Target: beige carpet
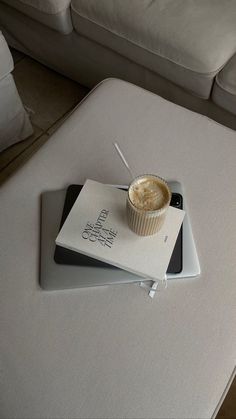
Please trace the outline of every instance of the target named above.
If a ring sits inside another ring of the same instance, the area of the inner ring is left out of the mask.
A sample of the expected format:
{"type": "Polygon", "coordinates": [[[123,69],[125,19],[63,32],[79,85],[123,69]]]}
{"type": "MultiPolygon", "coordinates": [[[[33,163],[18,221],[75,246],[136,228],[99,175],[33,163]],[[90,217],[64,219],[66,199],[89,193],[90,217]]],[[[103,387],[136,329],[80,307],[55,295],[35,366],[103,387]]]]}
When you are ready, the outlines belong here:
{"type": "Polygon", "coordinates": [[[31,137],[12,146],[0,153],[0,185],[4,182],[20,167],[44,144],[72,110],[83,98],[88,93],[88,89],[69,79],[64,77],[17,51],[12,50],[15,66],[13,74],[18,90],[24,105],[28,111],[34,129],[34,133],[31,137]]]}

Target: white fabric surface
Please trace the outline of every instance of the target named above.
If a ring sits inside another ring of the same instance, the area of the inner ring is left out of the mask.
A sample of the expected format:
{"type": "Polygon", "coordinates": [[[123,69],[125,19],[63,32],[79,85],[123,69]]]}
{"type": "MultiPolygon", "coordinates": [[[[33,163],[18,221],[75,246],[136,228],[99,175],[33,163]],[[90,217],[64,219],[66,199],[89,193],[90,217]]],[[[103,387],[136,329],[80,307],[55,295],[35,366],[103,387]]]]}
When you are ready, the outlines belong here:
{"type": "Polygon", "coordinates": [[[13,59],[5,39],[1,31],[0,32],[0,80],[10,73],[13,70],[14,66],[13,59]]]}
{"type": "Polygon", "coordinates": [[[15,85],[14,80],[11,74],[10,74],[0,81],[0,152],[6,148],[10,146],[19,141],[23,140],[32,134],[33,132],[32,126],[29,120],[29,118],[24,108],[15,85]]]}
{"type": "Polygon", "coordinates": [[[108,80],[95,89],[45,145],[0,190],[1,282],[0,302],[2,378],[0,384],[1,418],[64,418],[68,417],[85,418],[209,418],[215,415],[225,389],[232,376],[235,367],[236,345],[235,327],[236,319],[235,243],[236,229],[236,208],[232,193],[236,186],[235,167],[236,133],[204,117],[181,108],[137,87],[118,80],[108,80]],[[101,287],[92,289],[44,292],[39,287],[40,195],[42,191],[60,189],[71,183],[82,183],[89,177],[102,182],[126,184],[130,179],[111,144],[116,138],[135,174],[150,172],[158,174],[169,180],[174,179],[180,181],[184,187],[202,271],[201,277],[191,280],[171,281],[167,289],[152,301],[140,287],[131,285],[101,287]]]}
{"type": "MultiPolygon", "coordinates": [[[[70,5],[70,0],[6,0],[1,0],[6,4],[14,9],[15,9],[35,20],[61,33],[65,34],[69,34],[73,30],[71,18],[70,5]]],[[[23,17],[21,15],[21,20],[23,17]]]]}
{"type": "Polygon", "coordinates": [[[98,42],[144,66],[204,98],[209,97],[213,79],[215,75],[235,52],[236,46],[235,42],[236,32],[236,1],[228,0],[221,1],[209,0],[202,1],[196,0],[187,1],[183,0],[144,0],[140,1],[134,0],[125,1],[121,0],[71,0],[73,25],[78,33],[98,42]]]}

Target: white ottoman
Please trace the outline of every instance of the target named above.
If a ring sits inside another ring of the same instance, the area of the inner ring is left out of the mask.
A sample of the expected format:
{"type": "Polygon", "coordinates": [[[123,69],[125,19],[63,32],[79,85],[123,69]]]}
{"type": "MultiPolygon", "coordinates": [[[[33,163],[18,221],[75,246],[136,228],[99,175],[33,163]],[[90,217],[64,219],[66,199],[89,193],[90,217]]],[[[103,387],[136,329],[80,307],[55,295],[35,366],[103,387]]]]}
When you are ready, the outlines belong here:
{"type": "Polygon", "coordinates": [[[26,138],[33,133],[33,130],[27,114],[23,106],[20,98],[13,78],[11,74],[14,66],[12,56],[5,40],[1,32],[0,33],[0,152],[11,145],[26,138]]]}
{"type": "Polygon", "coordinates": [[[236,321],[236,269],[235,265],[236,209],[234,194],[236,187],[235,156],[236,152],[236,133],[206,118],[168,102],[157,96],[128,83],[113,79],[102,83],[85,99],[47,143],[0,189],[1,280],[0,305],[1,332],[0,357],[2,362],[0,387],[1,401],[1,418],[169,418],[211,418],[215,416],[235,373],[236,343],[235,327],[236,321]],[[61,189],[72,183],[82,183],[88,178],[115,184],[127,184],[129,177],[111,143],[117,139],[135,173],[157,173],[169,180],[179,180],[184,187],[202,271],[200,278],[171,281],[166,291],[151,300],[138,285],[121,285],[75,290],[45,292],[39,288],[40,194],[46,190],[61,189]]]}

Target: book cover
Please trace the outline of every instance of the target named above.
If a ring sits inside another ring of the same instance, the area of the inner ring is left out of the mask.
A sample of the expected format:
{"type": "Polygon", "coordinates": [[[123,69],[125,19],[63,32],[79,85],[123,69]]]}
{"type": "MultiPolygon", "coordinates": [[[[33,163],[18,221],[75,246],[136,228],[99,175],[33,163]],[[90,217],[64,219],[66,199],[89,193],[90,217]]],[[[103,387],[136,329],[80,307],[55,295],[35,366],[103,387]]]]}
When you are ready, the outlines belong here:
{"type": "Polygon", "coordinates": [[[137,235],[129,229],[126,217],[126,202],[127,192],[100,183],[92,180],[87,180],[72,208],[63,226],[56,239],[57,245],[67,248],[116,266],[120,268],[136,274],[144,278],[156,280],[164,278],[169,262],[184,216],[185,212],[175,208],[169,207],[164,225],[158,233],[152,236],[143,237],[137,235]]]}

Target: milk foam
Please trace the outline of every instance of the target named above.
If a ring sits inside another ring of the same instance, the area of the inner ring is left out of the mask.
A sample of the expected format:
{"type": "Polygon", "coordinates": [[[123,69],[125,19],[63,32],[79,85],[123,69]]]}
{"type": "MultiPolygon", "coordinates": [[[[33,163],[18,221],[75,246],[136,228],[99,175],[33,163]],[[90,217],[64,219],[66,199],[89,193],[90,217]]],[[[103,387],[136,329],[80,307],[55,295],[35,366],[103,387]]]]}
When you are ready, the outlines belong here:
{"type": "Polygon", "coordinates": [[[167,200],[165,187],[156,179],[148,176],[138,180],[130,187],[129,192],[129,196],[131,201],[136,208],[141,210],[148,211],[152,211],[157,210],[163,207],[167,200]]]}

